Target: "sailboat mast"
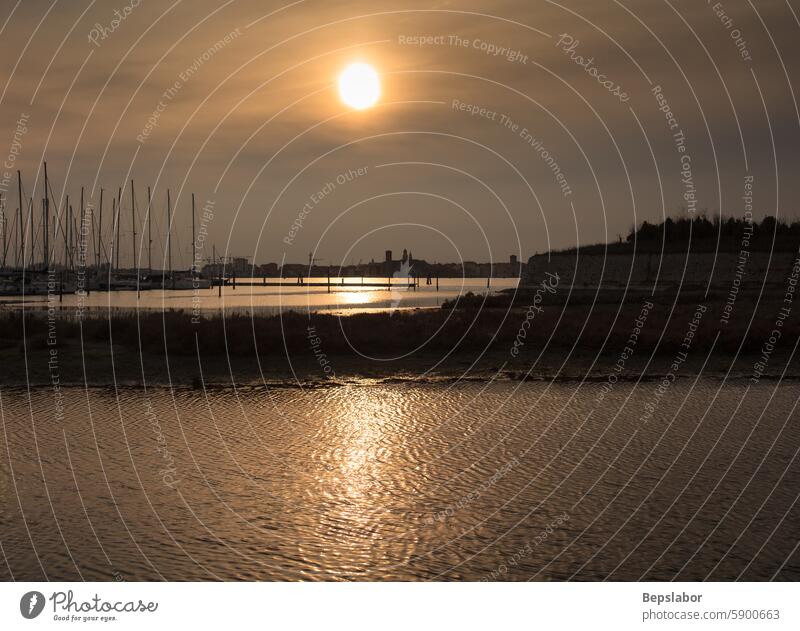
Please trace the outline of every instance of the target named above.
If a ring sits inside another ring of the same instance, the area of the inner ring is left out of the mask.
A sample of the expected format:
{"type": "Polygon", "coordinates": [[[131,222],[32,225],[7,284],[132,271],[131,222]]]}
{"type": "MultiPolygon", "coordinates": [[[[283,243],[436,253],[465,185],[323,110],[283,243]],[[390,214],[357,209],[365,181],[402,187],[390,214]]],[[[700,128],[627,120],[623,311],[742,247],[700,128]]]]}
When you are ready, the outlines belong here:
{"type": "Polygon", "coordinates": [[[112,270],[116,270],[117,259],[118,241],[117,237],[118,233],[117,231],[118,213],[116,203],[116,199],[112,199],[112,224],[111,247],[111,260],[110,262],[112,270]]]}
{"type": "Polygon", "coordinates": [[[18,216],[18,230],[19,240],[15,248],[15,262],[19,267],[24,267],[24,242],[23,209],[22,185],[21,178],[21,171],[18,170],[18,199],[19,203],[18,216]]]}
{"type": "Polygon", "coordinates": [[[44,183],[45,195],[43,213],[44,217],[43,220],[44,226],[43,237],[44,255],[43,260],[45,269],[49,268],[49,198],[49,183],[47,169],[47,163],[44,161],[44,183]]]}
{"type": "Polygon", "coordinates": [[[174,289],[174,279],[172,276],[172,259],[171,236],[171,207],[170,192],[167,188],[167,221],[168,231],[167,238],[168,260],[168,267],[170,278],[172,278],[172,285],[174,289]]]}
{"type": "MultiPolygon", "coordinates": [[[[34,216],[33,205],[34,199],[32,195],[29,199],[28,216],[26,222],[26,232],[28,233],[29,241],[28,248],[30,253],[28,266],[33,270],[35,263],[36,239],[36,234],[34,224],[34,216]]],[[[44,206],[44,201],[41,202],[44,206]]]]}
{"type": "Polygon", "coordinates": [[[7,245],[7,224],[6,219],[5,206],[3,202],[3,195],[0,191],[0,209],[2,212],[2,220],[3,242],[3,259],[2,266],[4,269],[6,265],[7,245]]]}
{"type": "Polygon", "coordinates": [[[148,201],[147,223],[148,227],[148,276],[152,275],[152,239],[151,232],[152,218],[151,211],[152,213],[151,200],[151,190],[149,185],[147,189],[148,201]]]}
{"type": "Polygon", "coordinates": [[[74,271],[77,247],[78,245],[78,233],[76,223],[76,215],[72,206],[70,206],[70,265],[72,270],[74,271]]]}
{"type": "Polygon", "coordinates": [[[131,210],[132,216],[132,244],[133,248],[132,252],[133,262],[133,267],[137,272],[138,276],[138,269],[136,251],[136,232],[135,209],[135,202],[134,183],[131,179],[131,200],[132,206],[131,210]]]}
{"type": "MultiPolygon", "coordinates": [[[[36,263],[36,227],[34,224],[35,219],[33,217],[33,196],[31,196],[30,204],[28,204],[28,224],[25,229],[30,233],[30,244],[27,249],[30,250],[31,255],[27,265],[32,269],[36,263]]],[[[44,200],[42,200],[42,220],[44,220],[44,200]]]]}
{"type": "Polygon", "coordinates": [[[78,258],[79,268],[81,264],[85,266],[85,256],[86,252],[85,243],[84,224],[85,218],[84,195],[84,187],[81,187],[79,221],[77,235],[78,258]]]}
{"type": "Polygon", "coordinates": [[[99,210],[98,227],[97,242],[96,259],[96,265],[99,273],[101,251],[102,247],[102,222],[103,200],[103,190],[101,187],[100,196],[99,210]]]}
{"type": "Polygon", "coordinates": [[[34,222],[34,212],[33,207],[34,199],[32,195],[27,201],[27,212],[25,217],[24,230],[25,242],[24,240],[22,253],[23,259],[23,266],[32,269],[34,264],[35,251],[36,245],[36,237],[33,226],[34,222]]]}
{"type": "MultiPolygon", "coordinates": [[[[69,203],[69,195],[66,195],[64,219],[66,226],[62,230],[64,241],[64,268],[68,269],[71,258],[71,247],[72,243],[71,226],[71,207],[69,203]]],[[[61,217],[57,215],[58,226],[61,226],[61,217]]],[[[54,240],[56,236],[56,229],[54,229],[54,240]]]]}
{"type": "Polygon", "coordinates": [[[192,252],[191,273],[193,280],[196,274],[196,257],[195,224],[195,196],[192,192],[192,252]]]}
{"type": "Polygon", "coordinates": [[[121,207],[121,193],[122,189],[119,186],[118,192],[115,224],[116,230],[115,262],[115,269],[119,272],[119,253],[120,229],[121,207]]]}

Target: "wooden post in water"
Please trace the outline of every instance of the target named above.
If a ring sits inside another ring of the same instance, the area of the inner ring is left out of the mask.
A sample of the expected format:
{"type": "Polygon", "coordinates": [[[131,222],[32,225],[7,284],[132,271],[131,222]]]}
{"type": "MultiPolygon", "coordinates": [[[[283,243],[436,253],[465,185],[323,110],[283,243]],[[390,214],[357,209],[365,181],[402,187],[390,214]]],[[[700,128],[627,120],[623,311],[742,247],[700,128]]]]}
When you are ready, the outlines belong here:
{"type": "Polygon", "coordinates": [[[436,290],[438,293],[439,289],[439,278],[437,274],[436,281],[436,290]]]}

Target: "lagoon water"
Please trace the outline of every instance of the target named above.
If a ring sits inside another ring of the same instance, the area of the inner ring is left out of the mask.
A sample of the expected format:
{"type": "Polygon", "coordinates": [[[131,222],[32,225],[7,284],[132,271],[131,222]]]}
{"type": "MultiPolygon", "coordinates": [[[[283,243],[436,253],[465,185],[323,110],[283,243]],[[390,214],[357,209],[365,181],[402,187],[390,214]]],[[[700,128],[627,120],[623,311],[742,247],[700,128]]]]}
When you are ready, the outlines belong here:
{"type": "MultiPolygon", "coordinates": [[[[365,287],[359,286],[363,278],[336,278],[331,279],[330,292],[327,286],[303,286],[294,284],[294,279],[265,279],[269,282],[285,282],[285,286],[263,286],[263,278],[239,279],[237,287],[225,286],[220,297],[218,287],[190,290],[149,290],[138,293],[134,291],[90,292],[88,296],[68,295],[51,297],[52,304],[65,309],[74,309],[81,305],[85,310],[101,311],[111,309],[129,311],[142,310],[199,309],[206,315],[221,313],[245,313],[270,314],[288,311],[319,311],[345,314],[396,309],[433,308],[440,307],[444,301],[454,299],[469,292],[482,295],[493,292],[517,287],[518,278],[492,278],[487,289],[487,280],[478,278],[441,278],[437,292],[435,278],[429,286],[423,277],[417,290],[409,288],[407,279],[391,278],[392,289],[369,287],[369,283],[387,283],[387,278],[364,278],[365,287]],[[356,286],[341,287],[342,281],[356,286]],[[241,283],[254,283],[250,287],[241,283]]],[[[48,295],[25,296],[24,305],[26,309],[43,309],[48,307],[48,295]]],[[[21,308],[24,302],[20,296],[1,296],[0,305],[13,308],[21,308]]],[[[306,283],[327,283],[327,277],[305,279],[306,283]]]]}
{"type": "Polygon", "coordinates": [[[58,400],[51,390],[1,390],[0,524],[3,580],[282,579],[372,580],[723,579],[800,579],[798,484],[800,423],[795,407],[799,391],[796,383],[730,381],[686,378],[675,381],[648,422],[641,421],[645,405],[653,399],[655,383],[619,384],[598,404],[598,384],[493,381],[454,383],[364,381],[329,387],[217,388],[209,390],[154,388],[65,389],[58,400]]]}

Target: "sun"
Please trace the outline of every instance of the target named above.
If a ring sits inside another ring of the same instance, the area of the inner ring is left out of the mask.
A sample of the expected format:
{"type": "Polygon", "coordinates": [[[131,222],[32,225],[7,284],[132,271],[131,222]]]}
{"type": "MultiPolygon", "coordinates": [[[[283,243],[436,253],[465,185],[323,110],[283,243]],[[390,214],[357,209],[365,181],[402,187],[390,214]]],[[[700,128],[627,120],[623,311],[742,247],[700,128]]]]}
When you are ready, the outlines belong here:
{"type": "Polygon", "coordinates": [[[344,104],[358,110],[362,110],[373,106],[379,99],[381,92],[380,78],[374,68],[366,63],[358,62],[347,66],[338,77],[338,87],[340,98],[344,104]]]}

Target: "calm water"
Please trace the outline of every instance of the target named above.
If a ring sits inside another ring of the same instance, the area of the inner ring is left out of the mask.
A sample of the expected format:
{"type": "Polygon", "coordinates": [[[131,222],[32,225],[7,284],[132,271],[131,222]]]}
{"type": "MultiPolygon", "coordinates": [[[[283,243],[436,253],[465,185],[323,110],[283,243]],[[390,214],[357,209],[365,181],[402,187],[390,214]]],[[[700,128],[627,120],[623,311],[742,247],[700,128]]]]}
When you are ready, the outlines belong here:
{"type": "MultiPolygon", "coordinates": [[[[58,303],[58,296],[53,297],[57,304],[65,309],[74,308],[81,304],[84,308],[99,310],[111,308],[130,310],[199,309],[210,314],[215,312],[238,313],[244,312],[275,313],[288,310],[303,311],[307,310],[346,313],[377,311],[392,309],[433,308],[468,292],[483,294],[516,287],[518,282],[516,278],[491,279],[488,289],[486,279],[470,278],[456,278],[440,279],[438,291],[434,279],[432,285],[425,285],[425,279],[421,279],[419,289],[409,289],[404,279],[391,279],[397,286],[390,289],[357,286],[341,287],[342,278],[333,278],[330,293],[327,287],[312,287],[292,285],[292,279],[283,279],[289,286],[282,287],[258,285],[262,278],[251,279],[239,279],[239,283],[252,282],[257,286],[224,286],[221,297],[217,287],[194,290],[150,290],[139,293],[133,291],[91,292],[88,296],[66,295],[58,303]]],[[[48,296],[25,296],[25,308],[47,308],[48,296]]],[[[22,307],[21,297],[1,296],[0,301],[8,306],[22,307]]],[[[387,278],[364,278],[364,283],[385,283],[387,278]]],[[[362,278],[344,278],[346,283],[360,283],[362,278]]],[[[327,278],[310,278],[310,282],[327,283],[327,278]]],[[[266,279],[275,282],[281,279],[266,279]]]]}
{"type": "Polygon", "coordinates": [[[728,382],[719,398],[720,379],[676,381],[649,422],[639,420],[656,386],[619,383],[601,405],[596,404],[597,385],[495,382],[447,385],[431,383],[367,383],[314,389],[258,388],[209,390],[67,389],[61,413],[51,390],[3,390],[0,472],[0,529],[4,561],[0,565],[1,579],[469,579],[473,580],[763,578],[800,579],[797,448],[800,443],[800,420],[794,410],[800,388],[795,384],[728,382]]]}

